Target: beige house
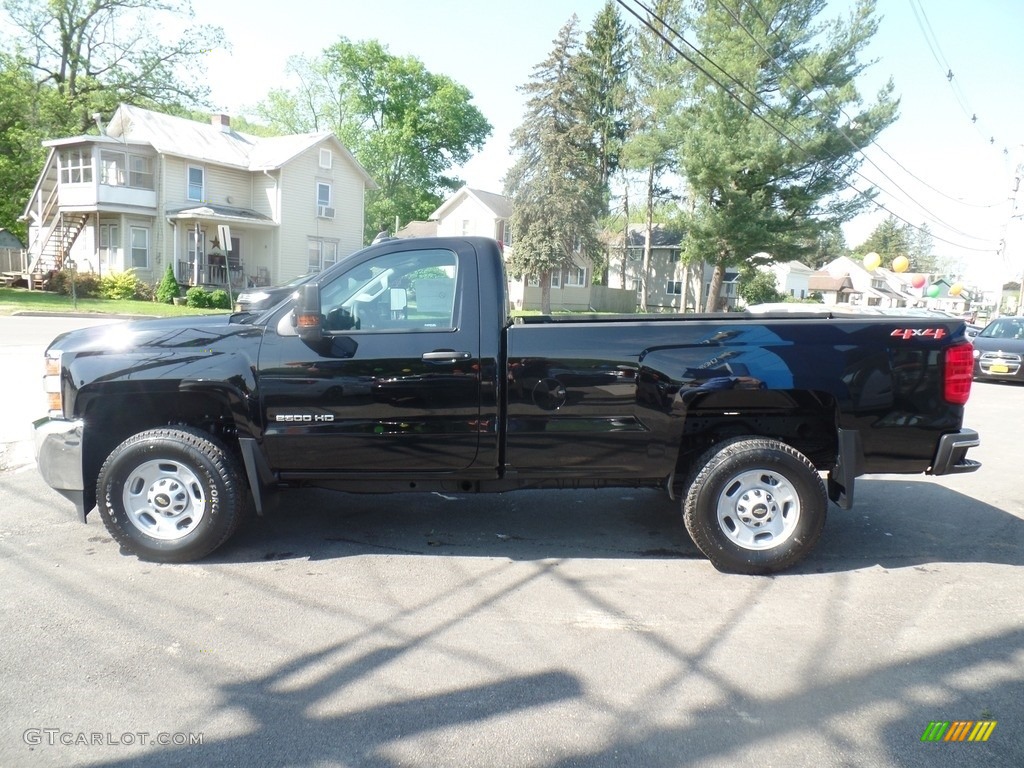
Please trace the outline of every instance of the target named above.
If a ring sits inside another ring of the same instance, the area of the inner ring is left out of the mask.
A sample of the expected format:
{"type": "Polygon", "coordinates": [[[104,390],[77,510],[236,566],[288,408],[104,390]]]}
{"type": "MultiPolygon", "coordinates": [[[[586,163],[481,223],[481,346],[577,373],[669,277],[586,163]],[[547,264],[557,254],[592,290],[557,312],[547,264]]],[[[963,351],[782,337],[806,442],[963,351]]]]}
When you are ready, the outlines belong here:
{"type": "Polygon", "coordinates": [[[101,135],[82,135],[48,141],[49,154],[24,214],[29,223],[29,272],[36,275],[74,263],[78,270],[103,273],[133,269],[144,282],[157,283],[170,263],[180,284],[231,288],[284,282],[300,274],[325,268],[363,245],[364,193],[377,186],[348,150],[330,132],[263,138],[232,131],[227,115],[214,115],[210,123],[202,123],[122,104],[106,126],[98,120],[101,135]]]}
{"type": "Polygon", "coordinates": [[[621,233],[615,243],[608,245],[608,286],[615,288],[625,288],[635,293],[635,307],[643,307],[646,293],[646,309],[651,312],[668,312],[701,311],[706,293],[701,265],[687,265],[680,261],[682,246],[680,236],[657,225],[652,228],[650,254],[646,270],[644,264],[646,229],[644,225],[634,224],[628,228],[628,240],[623,248],[621,233]]]}

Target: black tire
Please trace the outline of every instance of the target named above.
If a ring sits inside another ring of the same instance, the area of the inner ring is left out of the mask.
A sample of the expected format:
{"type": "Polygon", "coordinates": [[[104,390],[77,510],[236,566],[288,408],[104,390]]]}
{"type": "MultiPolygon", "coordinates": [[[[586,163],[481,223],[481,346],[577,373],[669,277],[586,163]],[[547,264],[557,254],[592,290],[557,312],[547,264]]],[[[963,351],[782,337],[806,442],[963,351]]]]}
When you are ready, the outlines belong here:
{"type": "Polygon", "coordinates": [[[744,574],[766,574],[789,568],[807,556],[817,543],[825,525],[828,502],[825,486],[813,464],[801,453],[785,443],[768,438],[740,437],[717,445],[698,460],[683,503],[683,515],[687,531],[700,551],[721,571],[744,574]]]}
{"type": "Polygon", "coordinates": [[[102,518],[111,535],[125,548],[142,559],[163,562],[188,562],[204,557],[219,547],[235,532],[247,509],[249,494],[236,458],[225,446],[203,431],[186,427],[150,429],[130,437],[113,450],[102,466],[97,479],[97,498],[102,518]]]}

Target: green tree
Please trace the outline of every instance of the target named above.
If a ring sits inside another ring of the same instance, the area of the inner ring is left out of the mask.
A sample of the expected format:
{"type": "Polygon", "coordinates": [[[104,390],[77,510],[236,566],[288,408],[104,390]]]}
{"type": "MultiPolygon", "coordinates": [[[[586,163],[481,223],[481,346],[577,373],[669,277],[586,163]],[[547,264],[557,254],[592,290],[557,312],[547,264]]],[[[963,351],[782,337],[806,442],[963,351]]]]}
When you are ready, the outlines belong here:
{"type": "Polygon", "coordinates": [[[798,260],[807,266],[814,268],[819,268],[830,261],[840,256],[850,256],[850,250],[846,244],[845,235],[838,225],[833,228],[822,231],[817,238],[816,247],[813,252],[802,254],[798,260]]]}
{"type": "Polygon", "coordinates": [[[854,254],[858,259],[871,252],[878,253],[884,266],[889,266],[895,258],[902,256],[910,258],[912,243],[912,231],[894,216],[889,216],[876,227],[864,242],[854,250],[854,254]]]}
{"type": "Polygon", "coordinates": [[[512,274],[538,276],[541,287],[541,310],[550,314],[550,278],[552,271],[572,266],[576,259],[592,258],[600,253],[597,235],[597,223],[603,204],[597,155],[578,68],[578,22],[575,14],[560,30],[548,57],[535,68],[530,82],[519,89],[528,96],[523,123],[512,133],[512,152],[518,157],[505,179],[505,192],[512,200],[511,224],[515,242],[508,262],[512,274]]]}
{"type": "MultiPolygon", "coordinates": [[[[674,164],[677,134],[676,124],[684,96],[683,83],[690,74],[689,65],[672,44],[672,29],[682,29],[684,18],[681,0],[657,0],[648,19],[649,25],[642,28],[638,37],[634,82],[635,98],[631,129],[622,151],[622,165],[643,175],[642,205],[645,237],[641,271],[640,302],[641,311],[647,311],[647,277],[650,273],[652,235],[656,209],[674,196],[661,181],[674,164]]],[[[627,195],[623,198],[627,222],[631,220],[627,184],[627,195]]]]}
{"type": "Polygon", "coordinates": [[[685,259],[708,261],[714,268],[706,311],[715,311],[726,267],[742,264],[750,254],[765,251],[794,259],[816,248],[820,233],[852,218],[869,203],[869,195],[854,195],[847,180],[862,162],[861,150],[895,119],[897,107],[891,81],[881,90],[874,103],[865,106],[854,81],[866,66],[857,59],[877,29],[874,0],[859,0],[846,19],[818,22],[826,0],[752,0],[743,4],[713,3],[697,4],[693,28],[704,57],[690,55],[702,70],[687,84],[689,99],[679,124],[680,168],[693,196],[684,249],[685,259]]]}
{"type": "Polygon", "coordinates": [[[365,234],[367,241],[383,227],[390,229],[396,218],[403,222],[426,218],[440,203],[446,194],[461,186],[461,181],[447,174],[452,167],[465,163],[489,136],[492,127],[473,103],[470,91],[450,78],[428,72],[419,58],[394,56],[378,41],[351,42],[343,37],[315,59],[293,58],[288,66],[300,83],[294,90],[274,90],[256,109],[257,116],[282,132],[333,131],[354,154],[380,188],[367,196],[365,234]]]}
{"type": "Polygon", "coordinates": [[[778,290],[777,277],[771,270],[746,267],[739,274],[737,292],[747,305],[781,302],[785,300],[785,296],[778,290]]]}
{"type": "Polygon", "coordinates": [[[0,191],[0,226],[15,234],[24,242],[27,234],[25,222],[19,220],[45,158],[46,151],[41,142],[47,137],[46,122],[47,105],[53,101],[46,92],[39,93],[26,62],[8,54],[0,53],[0,120],[0,191]]]}
{"type": "Polygon", "coordinates": [[[179,38],[166,33],[168,26],[194,17],[189,0],[58,0],[3,0],[2,7],[12,24],[21,31],[18,51],[28,62],[39,84],[55,88],[65,107],[60,131],[85,131],[93,125],[92,113],[110,114],[122,102],[167,109],[167,105],[185,106],[204,103],[208,94],[202,64],[206,52],[225,45],[222,28],[186,24],[179,38]]]}
{"type": "Polygon", "coordinates": [[[593,140],[599,166],[600,182],[605,201],[604,214],[608,212],[609,188],[610,179],[619,166],[620,156],[629,126],[628,119],[630,104],[629,74],[633,51],[632,38],[614,2],[608,0],[595,18],[592,29],[587,32],[578,64],[584,100],[588,113],[588,122],[593,130],[593,140]]]}
{"type": "Polygon", "coordinates": [[[162,303],[172,303],[173,299],[180,297],[180,286],[175,276],[172,264],[168,263],[162,279],[155,292],[155,300],[162,303]]]}
{"type": "Polygon", "coordinates": [[[911,271],[932,274],[939,272],[941,268],[938,257],[934,253],[934,242],[929,225],[923,222],[920,228],[914,229],[910,237],[911,243],[909,256],[911,264],[911,271]]]}

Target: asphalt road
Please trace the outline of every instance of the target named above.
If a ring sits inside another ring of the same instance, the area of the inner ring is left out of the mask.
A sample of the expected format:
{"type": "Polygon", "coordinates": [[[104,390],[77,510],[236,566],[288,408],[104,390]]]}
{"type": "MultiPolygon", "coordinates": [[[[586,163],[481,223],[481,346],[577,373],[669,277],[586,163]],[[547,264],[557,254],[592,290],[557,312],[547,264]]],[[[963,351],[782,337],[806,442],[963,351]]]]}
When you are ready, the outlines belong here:
{"type": "Polygon", "coordinates": [[[859,480],[854,510],[832,508],[823,539],[808,561],[789,573],[767,578],[720,575],[699,555],[683,530],[676,505],[655,491],[529,491],[496,496],[354,496],[308,491],[283,496],[273,516],[253,521],[212,558],[190,565],[153,565],[121,554],[94,512],[86,526],[74,522],[71,506],[43,484],[22,444],[30,420],[42,414],[39,354],[62,320],[0,317],[0,342],[8,468],[0,474],[0,765],[197,766],[751,766],[1021,766],[1024,762],[1024,510],[1019,459],[1024,387],[976,383],[966,423],[982,432],[981,471],[957,478],[871,477],[859,480]],[[997,721],[985,743],[921,742],[930,721],[997,721]]]}

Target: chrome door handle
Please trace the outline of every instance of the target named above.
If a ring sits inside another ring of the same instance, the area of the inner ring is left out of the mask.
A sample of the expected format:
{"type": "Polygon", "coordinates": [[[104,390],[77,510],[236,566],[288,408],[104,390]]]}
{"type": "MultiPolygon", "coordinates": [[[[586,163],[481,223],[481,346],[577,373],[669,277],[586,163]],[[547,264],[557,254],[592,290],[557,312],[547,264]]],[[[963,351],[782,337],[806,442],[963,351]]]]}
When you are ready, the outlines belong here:
{"type": "Polygon", "coordinates": [[[423,362],[456,362],[460,360],[467,360],[472,357],[471,353],[467,351],[443,350],[437,350],[424,353],[421,358],[423,362]]]}

